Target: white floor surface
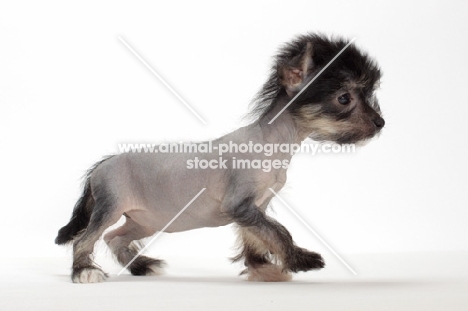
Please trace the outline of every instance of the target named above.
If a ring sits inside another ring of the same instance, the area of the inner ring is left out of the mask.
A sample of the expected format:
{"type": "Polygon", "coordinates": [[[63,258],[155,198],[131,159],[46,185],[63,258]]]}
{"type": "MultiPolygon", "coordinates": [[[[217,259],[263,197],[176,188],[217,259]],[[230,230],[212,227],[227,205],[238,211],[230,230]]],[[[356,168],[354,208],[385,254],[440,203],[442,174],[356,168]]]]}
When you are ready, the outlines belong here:
{"type": "Polygon", "coordinates": [[[418,253],[420,254],[350,255],[344,259],[357,271],[356,277],[331,255],[324,255],[328,266],[322,271],[297,274],[291,283],[250,283],[237,275],[241,267],[222,258],[164,258],[168,263],[165,275],[158,277],[137,277],[126,274],[117,277],[120,267],[109,258],[100,257],[96,260],[111,276],[106,282],[95,284],[72,284],[69,275],[70,258],[8,258],[0,260],[0,310],[223,310],[371,310],[468,310],[468,254],[452,253],[418,253]]]}

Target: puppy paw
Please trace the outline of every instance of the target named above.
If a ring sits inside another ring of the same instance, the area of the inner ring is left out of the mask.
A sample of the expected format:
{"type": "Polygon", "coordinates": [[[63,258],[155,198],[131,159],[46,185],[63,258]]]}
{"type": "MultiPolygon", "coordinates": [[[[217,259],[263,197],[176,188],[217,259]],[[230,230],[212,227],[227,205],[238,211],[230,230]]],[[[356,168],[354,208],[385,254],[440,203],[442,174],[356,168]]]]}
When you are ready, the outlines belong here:
{"type": "Polygon", "coordinates": [[[293,255],[287,260],[286,265],[288,269],[293,272],[306,271],[320,269],[325,267],[325,263],[321,255],[317,253],[306,250],[307,249],[297,248],[293,255]]]}
{"type": "Polygon", "coordinates": [[[247,281],[258,282],[283,282],[290,281],[292,278],[291,273],[287,272],[283,272],[282,267],[277,265],[271,264],[266,264],[254,268],[250,267],[246,269],[247,277],[247,281]]]}
{"type": "Polygon", "coordinates": [[[73,283],[97,283],[105,281],[105,279],[109,276],[100,269],[95,267],[88,267],[86,268],[81,268],[73,269],[72,278],[73,283]]]}
{"type": "Polygon", "coordinates": [[[163,274],[164,274],[164,270],[161,265],[162,264],[156,263],[155,264],[151,264],[147,266],[147,271],[145,275],[148,276],[159,276],[163,274]]]}
{"type": "Polygon", "coordinates": [[[164,271],[163,268],[165,266],[165,262],[161,260],[151,258],[143,256],[140,256],[130,265],[129,269],[132,275],[141,276],[157,276],[163,274],[164,271]]]}

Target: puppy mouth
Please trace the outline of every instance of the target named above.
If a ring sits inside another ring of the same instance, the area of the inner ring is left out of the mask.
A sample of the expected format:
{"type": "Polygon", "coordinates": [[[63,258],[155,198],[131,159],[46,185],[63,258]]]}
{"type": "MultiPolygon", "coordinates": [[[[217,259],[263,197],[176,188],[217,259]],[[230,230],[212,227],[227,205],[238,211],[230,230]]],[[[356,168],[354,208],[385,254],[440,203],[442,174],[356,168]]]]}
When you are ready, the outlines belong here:
{"type": "Polygon", "coordinates": [[[364,145],[369,141],[374,138],[379,136],[381,132],[381,129],[377,129],[373,131],[365,133],[347,133],[336,139],[335,142],[338,144],[353,144],[364,145]]]}

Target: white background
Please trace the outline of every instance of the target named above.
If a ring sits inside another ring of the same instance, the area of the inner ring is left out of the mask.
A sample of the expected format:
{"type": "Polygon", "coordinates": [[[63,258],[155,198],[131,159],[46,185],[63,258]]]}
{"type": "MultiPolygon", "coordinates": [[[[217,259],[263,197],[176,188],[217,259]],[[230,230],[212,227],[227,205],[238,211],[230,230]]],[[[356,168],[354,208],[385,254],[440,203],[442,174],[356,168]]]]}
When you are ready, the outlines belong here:
{"type": "MultiPolygon", "coordinates": [[[[122,142],[200,140],[216,138],[244,124],[242,118],[249,110],[248,104],[267,77],[273,56],[280,45],[298,34],[315,31],[357,38],[356,43],[377,59],[384,73],[379,99],[387,124],[381,136],[352,155],[296,156],[289,172],[289,183],[280,194],[339,254],[432,251],[468,251],[467,147],[466,143],[468,48],[467,1],[386,2],[368,1],[254,1],[230,3],[221,1],[109,2],[80,1],[73,5],[57,2],[12,1],[0,4],[0,167],[2,256],[68,256],[66,249],[53,244],[57,230],[68,222],[73,206],[81,191],[81,175],[104,155],[118,152],[117,144],[122,142]],[[209,124],[203,126],[117,39],[121,35],[209,124]]],[[[152,253],[188,254],[220,257],[233,255],[234,232],[227,227],[162,236],[151,248],[152,253]]],[[[323,245],[294,218],[279,201],[274,201],[276,216],[291,232],[300,246],[326,252],[323,245]]]]}

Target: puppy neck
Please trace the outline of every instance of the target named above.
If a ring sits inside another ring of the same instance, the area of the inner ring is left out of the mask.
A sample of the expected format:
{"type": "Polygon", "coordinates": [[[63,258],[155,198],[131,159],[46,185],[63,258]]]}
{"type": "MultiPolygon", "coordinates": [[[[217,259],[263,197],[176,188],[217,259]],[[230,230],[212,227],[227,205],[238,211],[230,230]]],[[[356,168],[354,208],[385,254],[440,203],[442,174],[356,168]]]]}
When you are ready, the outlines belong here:
{"type": "Polygon", "coordinates": [[[264,140],[269,143],[287,143],[291,144],[296,143],[300,143],[309,136],[299,131],[295,121],[288,110],[281,111],[285,104],[277,105],[253,124],[259,127],[263,135],[264,140]]]}

